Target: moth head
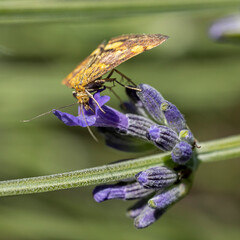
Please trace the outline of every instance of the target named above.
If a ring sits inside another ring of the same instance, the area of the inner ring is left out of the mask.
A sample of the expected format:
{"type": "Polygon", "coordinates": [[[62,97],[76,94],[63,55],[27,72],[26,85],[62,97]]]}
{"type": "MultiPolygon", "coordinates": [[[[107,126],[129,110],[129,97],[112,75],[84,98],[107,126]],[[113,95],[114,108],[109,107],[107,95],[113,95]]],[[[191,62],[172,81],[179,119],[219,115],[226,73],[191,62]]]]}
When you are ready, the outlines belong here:
{"type": "Polygon", "coordinates": [[[81,92],[73,91],[72,93],[74,97],[78,100],[79,103],[84,104],[88,103],[89,101],[89,97],[86,92],[81,92]]]}

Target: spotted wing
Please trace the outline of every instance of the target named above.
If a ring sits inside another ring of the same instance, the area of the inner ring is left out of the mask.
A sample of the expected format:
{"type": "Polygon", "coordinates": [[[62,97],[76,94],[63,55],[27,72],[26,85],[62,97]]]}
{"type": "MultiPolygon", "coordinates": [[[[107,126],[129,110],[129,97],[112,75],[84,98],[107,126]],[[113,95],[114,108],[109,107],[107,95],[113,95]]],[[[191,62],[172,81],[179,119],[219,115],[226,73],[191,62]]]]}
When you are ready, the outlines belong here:
{"type": "Polygon", "coordinates": [[[104,42],[101,44],[84,60],[62,81],[62,83],[69,87],[73,88],[78,84],[80,83],[81,79],[83,79],[85,75],[86,70],[91,67],[91,66],[101,55],[104,50],[104,48],[106,44],[104,42]]]}
{"type": "Polygon", "coordinates": [[[127,35],[114,38],[109,41],[105,47],[100,57],[92,64],[91,68],[86,69],[85,76],[87,81],[92,81],[100,77],[106,73],[119,65],[123,62],[147,50],[149,50],[159,45],[165,41],[169,37],[159,34],[152,35],[127,35]]]}
{"type": "Polygon", "coordinates": [[[71,73],[70,72],[69,76],[62,82],[68,86],[75,87],[77,82],[77,84],[81,84],[84,86],[92,82],[125,61],[147,50],[149,50],[159,45],[169,38],[165,35],[159,34],[153,34],[151,35],[141,34],[138,35],[125,35],[113,38],[102,48],[98,48],[71,73]],[[91,64],[87,68],[89,61],[91,64]]]}

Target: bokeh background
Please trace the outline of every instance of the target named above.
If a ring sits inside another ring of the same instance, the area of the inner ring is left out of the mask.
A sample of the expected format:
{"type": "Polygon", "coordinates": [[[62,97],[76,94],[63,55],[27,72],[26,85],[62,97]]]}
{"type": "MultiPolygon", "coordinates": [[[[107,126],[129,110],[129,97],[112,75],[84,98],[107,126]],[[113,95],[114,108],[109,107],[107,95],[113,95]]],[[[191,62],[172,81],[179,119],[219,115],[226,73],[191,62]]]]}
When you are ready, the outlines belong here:
{"type": "MultiPolygon", "coordinates": [[[[19,120],[27,119],[51,109],[73,103],[72,90],[61,84],[61,80],[102,41],[121,34],[138,33],[160,33],[171,36],[167,42],[124,63],[117,68],[131,78],[136,83],[148,83],[160,91],[165,98],[177,105],[185,116],[190,127],[199,141],[204,141],[239,134],[240,110],[240,45],[229,43],[216,43],[208,37],[208,28],[216,19],[237,13],[239,8],[238,1],[202,1],[173,0],[153,1],[70,1],[0,1],[0,165],[1,180],[35,176],[64,172],[97,166],[118,160],[138,156],[142,154],[123,153],[107,147],[99,134],[100,143],[96,143],[85,129],[66,126],[53,116],[49,115],[28,123],[23,123],[19,120]]],[[[40,194],[0,198],[0,239],[138,239],[185,239],[207,239],[211,240],[240,239],[240,224],[239,159],[222,162],[209,163],[201,165],[196,175],[192,191],[187,197],[173,207],[156,223],[144,230],[135,229],[131,220],[125,216],[125,210],[134,202],[111,201],[98,204],[91,198],[92,187],[81,188],[40,194]]],[[[119,86],[114,88],[122,98],[126,99],[123,88],[119,86]]],[[[113,96],[109,105],[118,108],[119,101],[113,96]]],[[[74,114],[78,111],[76,106],[66,110],[74,114]]]]}

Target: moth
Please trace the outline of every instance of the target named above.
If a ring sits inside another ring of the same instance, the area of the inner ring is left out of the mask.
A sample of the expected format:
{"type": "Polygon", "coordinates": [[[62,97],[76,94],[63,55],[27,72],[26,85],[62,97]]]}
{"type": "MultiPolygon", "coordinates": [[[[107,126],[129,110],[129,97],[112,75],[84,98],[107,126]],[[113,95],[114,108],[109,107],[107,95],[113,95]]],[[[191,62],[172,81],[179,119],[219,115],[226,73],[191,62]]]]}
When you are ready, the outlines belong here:
{"type": "MultiPolygon", "coordinates": [[[[131,34],[129,35],[124,35],[110,39],[107,43],[103,42],[65,78],[62,83],[71,88],[74,89],[73,95],[77,100],[77,102],[80,106],[81,114],[85,117],[83,106],[87,110],[91,109],[92,110],[89,104],[89,100],[92,99],[103,113],[104,111],[94,98],[93,94],[99,90],[104,89],[106,82],[116,82],[121,85],[123,85],[115,78],[110,78],[115,71],[128,81],[135,85],[130,79],[116,69],[117,66],[131,58],[147,50],[149,50],[161,44],[168,39],[168,36],[160,34],[131,34]],[[103,75],[109,72],[109,74],[103,78],[103,75]]],[[[23,120],[23,122],[28,122],[45,115],[53,112],[53,110],[41,114],[28,120],[23,120]]],[[[97,140],[88,125],[87,126],[88,130],[95,140],[97,140]]],[[[76,103],[57,108],[59,109],[65,108],[76,104],[76,103]]]]}
{"type": "Polygon", "coordinates": [[[74,89],[73,95],[77,100],[79,104],[87,110],[90,108],[89,103],[90,97],[96,103],[101,110],[102,110],[93,96],[93,93],[102,88],[106,82],[112,82],[116,81],[120,84],[115,78],[111,78],[112,74],[116,72],[126,79],[131,82],[131,80],[117,70],[115,68],[122,63],[131,58],[147,50],[149,50],[161,44],[169,37],[161,34],[149,34],[151,35],[143,34],[131,34],[116,37],[111,39],[106,43],[102,43],[65,78],[62,83],[71,88],[74,89]],[[109,73],[107,77],[103,78],[104,74],[109,73]]]}

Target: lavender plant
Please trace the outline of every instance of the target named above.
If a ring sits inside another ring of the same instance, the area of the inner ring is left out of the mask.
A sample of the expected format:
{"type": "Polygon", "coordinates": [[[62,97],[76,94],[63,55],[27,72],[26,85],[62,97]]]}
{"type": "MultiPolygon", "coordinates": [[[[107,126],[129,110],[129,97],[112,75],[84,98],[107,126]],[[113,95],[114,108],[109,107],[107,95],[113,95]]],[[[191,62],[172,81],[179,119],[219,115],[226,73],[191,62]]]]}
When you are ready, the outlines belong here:
{"type": "MultiPolygon", "coordinates": [[[[168,208],[186,195],[190,190],[193,174],[196,169],[197,161],[194,156],[195,140],[193,135],[188,127],[184,118],[176,106],[164,99],[157,90],[146,84],[141,84],[137,87],[142,91],[127,89],[127,94],[130,100],[121,106],[125,113],[120,112],[104,104],[109,100],[108,96],[100,96],[100,92],[96,93],[94,97],[105,112],[101,111],[91,99],[90,104],[92,110],[84,110],[84,115],[79,112],[79,116],[74,116],[57,110],[53,112],[62,122],[69,126],[82,126],[80,127],[93,126],[98,127],[102,133],[106,138],[106,143],[112,143],[118,135],[124,137],[119,139],[117,143],[109,145],[115,148],[123,150],[123,142],[126,142],[128,137],[138,138],[153,144],[159,149],[163,151],[171,151],[172,167],[162,166],[158,166],[144,170],[136,174],[134,178],[127,179],[111,185],[99,185],[94,189],[93,194],[95,201],[100,202],[112,199],[117,199],[130,200],[137,199],[138,201],[134,206],[129,209],[128,215],[134,219],[134,223],[137,228],[144,228],[155,222],[168,208]]],[[[132,148],[127,144],[128,151],[132,148]]]]}
{"type": "Polygon", "coordinates": [[[105,105],[110,98],[106,96],[101,96],[99,91],[94,96],[104,112],[90,100],[90,106],[93,110],[83,110],[84,116],[80,110],[77,116],[56,110],[52,112],[64,123],[69,126],[79,126],[83,127],[92,126],[97,127],[104,137],[107,145],[125,151],[142,151],[143,145],[135,142],[136,138],[154,146],[164,153],[157,154],[135,159],[128,160],[89,169],[38,177],[12,180],[0,181],[0,196],[5,196],[44,192],[103,183],[118,182],[114,184],[98,185],[93,192],[93,198],[98,202],[114,199],[131,200],[138,200],[135,204],[127,210],[127,215],[134,219],[134,223],[137,228],[144,228],[155,222],[170,207],[187,195],[191,187],[195,172],[200,162],[209,162],[230,159],[240,156],[240,136],[237,136],[205,143],[200,143],[201,148],[197,149],[196,141],[183,116],[175,105],[164,99],[158,91],[146,84],[139,84],[140,93],[127,88],[128,101],[122,104],[122,112],[105,105]]]}

